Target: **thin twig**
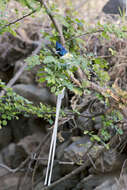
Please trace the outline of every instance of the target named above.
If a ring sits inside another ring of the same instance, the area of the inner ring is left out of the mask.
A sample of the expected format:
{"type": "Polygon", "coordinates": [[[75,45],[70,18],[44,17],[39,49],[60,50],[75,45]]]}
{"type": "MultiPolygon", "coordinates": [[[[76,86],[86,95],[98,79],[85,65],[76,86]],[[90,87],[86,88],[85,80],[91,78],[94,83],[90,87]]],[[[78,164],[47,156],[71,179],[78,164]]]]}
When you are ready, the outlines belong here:
{"type": "MultiPolygon", "coordinates": [[[[37,151],[36,151],[36,155],[34,159],[35,162],[34,169],[33,169],[33,173],[32,173],[32,190],[34,189],[34,178],[35,178],[36,171],[38,166],[38,162],[39,162],[39,156],[40,156],[42,150],[42,147],[43,147],[43,151],[46,145],[46,143],[45,142],[47,142],[47,140],[46,140],[48,138],[50,133],[49,132],[47,136],[46,139],[44,139],[45,141],[43,141],[40,144],[37,151]],[[36,160],[36,157],[38,156],[37,160],[36,160]],[[44,143],[45,143],[45,144],[44,143]],[[45,146],[44,145],[45,145],[45,146]]],[[[33,156],[34,157],[34,156],[33,156]]]]}
{"type": "MultiPolygon", "coordinates": [[[[36,149],[29,157],[29,159],[31,159],[31,160],[29,164],[29,166],[32,165],[32,164],[34,160],[32,160],[31,157],[33,158],[35,154],[36,156],[40,151],[43,145],[45,145],[45,141],[46,142],[48,137],[50,136],[50,131],[42,140],[39,145],[36,149]]],[[[23,179],[22,180],[21,185],[22,187],[28,174],[29,169],[28,171],[27,169],[27,172],[23,179]]]]}
{"type": "Polygon", "coordinates": [[[97,169],[96,166],[89,153],[87,155],[89,159],[95,170],[97,169]]]}
{"type": "Polygon", "coordinates": [[[59,34],[61,44],[64,46],[65,46],[65,40],[63,34],[62,28],[59,23],[58,23],[54,17],[54,16],[48,7],[45,1],[43,0],[42,1],[42,3],[49,17],[54,25],[56,30],[59,34]]]}
{"type": "MultiPolygon", "coordinates": [[[[76,36],[72,36],[72,37],[66,40],[66,42],[72,41],[74,39],[79,38],[83,36],[94,34],[102,32],[104,32],[104,29],[101,29],[97,30],[95,32],[95,30],[88,32],[86,32],[76,36]]],[[[127,30],[125,30],[121,31],[126,33],[127,31],[127,30]]]]}
{"type": "Polygon", "coordinates": [[[13,21],[1,27],[0,26],[0,30],[1,30],[14,24],[18,22],[31,15],[37,11],[38,10],[33,10],[33,11],[25,15],[20,18],[13,21]]]}
{"type": "Polygon", "coordinates": [[[3,168],[12,173],[16,173],[16,172],[21,170],[19,168],[13,169],[12,169],[6,165],[1,163],[0,162],[0,167],[3,168]]]}
{"type": "Polygon", "coordinates": [[[99,33],[104,31],[104,29],[101,29],[99,30],[87,32],[84,33],[76,36],[73,36],[69,39],[65,41],[68,42],[72,40],[83,36],[92,34],[99,33]]]}
{"type": "Polygon", "coordinates": [[[7,170],[12,173],[17,173],[15,172],[21,171],[22,168],[26,165],[29,160],[29,158],[28,158],[20,164],[19,167],[15,168],[16,169],[11,169],[11,168],[4,164],[0,163],[0,167],[1,167],[7,170]]]}

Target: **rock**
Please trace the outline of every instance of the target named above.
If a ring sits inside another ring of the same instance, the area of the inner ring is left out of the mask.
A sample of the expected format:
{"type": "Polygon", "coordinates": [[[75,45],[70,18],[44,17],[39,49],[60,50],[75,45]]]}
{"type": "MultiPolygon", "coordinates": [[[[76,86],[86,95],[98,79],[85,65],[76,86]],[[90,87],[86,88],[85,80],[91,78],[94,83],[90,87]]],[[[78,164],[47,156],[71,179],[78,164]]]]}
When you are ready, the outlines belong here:
{"type": "MultiPolygon", "coordinates": [[[[85,154],[92,144],[92,143],[89,138],[90,137],[84,136],[86,137],[81,137],[70,145],[64,150],[64,157],[70,161],[81,164],[83,161],[84,163],[84,156],[85,154]]],[[[103,147],[103,146],[95,144],[92,149],[91,149],[89,153],[92,158],[95,158],[97,154],[97,152],[101,150],[103,147]]]]}
{"type": "MultiPolygon", "coordinates": [[[[91,131],[92,131],[94,126],[94,124],[93,120],[85,117],[79,116],[76,121],[77,124],[79,129],[81,129],[82,132],[86,131],[84,130],[91,131]]],[[[87,115],[88,114],[87,111],[85,111],[80,114],[84,115],[87,115]]]]}
{"type": "Polygon", "coordinates": [[[39,145],[41,141],[44,137],[46,135],[39,133],[35,134],[32,134],[34,135],[28,136],[26,137],[21,140],[20,141],[17,145],[23,148],[27,155],[29,155],[36,150],[37,146],[39,145]]]}
{"type": "Polygon", "coordinates": [[[56,103],[56,96],[52,94],[51,93],[47,88],[40,88],[34,85],[30,84],[18,84],[13,86],[13,90],[18,94],[22,96],[30,101],[31,101],[36,104],[39,104],[41,102],[45,104],[51,105],[55,105],[56,103]]]}
{"type": "Polygon", "coordinates": [[[107,180],[102,183],[102,184],[95,188],[95,190],[118,190],[116,180],[114,182],[114,178],[113,180],[111,179],[107,179],[107,180]]]}
{"type": "Polygon", "coordinates": [[[8,125],[7,127],[2,127],[4,128],[0,129],[0,150],[9,144],[12,140],[12,134],[11,129],[8,125]]]}
{"type": "MultiPolygon", "coordinates": [[[[41,142],[42,142],[43,138],[45,138],[45,134],[39,133],[34,134],[29,136],[27,136],[23,139],[17,144],[20,147],[22,147],[26,154],[29,155],[34,152],[41,142]]],[[[50,137],[49,136],[46,140],[46,142],[41,146],[43,147],[42,150],[44,151],[40,152],[40,153],[39,157],[43,158],[39,160],[39,164],[43,165],[47,165],[48,156],[49,152],[50,141],[51,141],[50,137]]]]}
{"type": "Polygon", "coordinates": [[[23,138],[26,136],[29,136],[36,133],[46,133],[47,131],[46,132],[47,128],[47,124],[46,121],[45,121],[41,118],[31,118],[33,117],[27,118],[28,117],[19,116],[19,119],[17,120],[13,120],[9,121],[9,126],[11,129],[13,139],[11,140],[14,142],[18,142],[23,138]]]}
{"type": "Polygon", "coordinates": [[[5,164],[11,168],[16,168],[26,159],[27,155],[24,149],[22,148],[24,147],[19,146],[14,143],[11,143],[10,145],[6,147],[2,150],[2,154],[4,163],[5,164]]]}
{"type": "MultiPolygon", "coordinates": [[[[124,1],[122,0],[109,0],[103,8],[103,11],[107,14],[119,14],[120,2],[124,1]]],[[[127,0],[123,0],[125,1],[127,0]]]]}
{"type": "Polygon", "coordinates": [[[34,49],[35,50],[37,48],[37,44],[30,42],[32,43],[29,43],[20,38],[14,36],[10,33],[9,32],[5,32],[4,35],[1,36],[0,41],[0,70],[6,71],[11,67],[13,67],[15,62],[18,60],[23,59],[30,55],[34,49]]]}
{"type": "MultiPolygon", "coordinates": [[[[42,65],[40,66],[41,65],[37,65],[35,66],[31,69],[29,70],[25,69],[22,74],[21,74],[16,82],[16,83],[21,84],[36,84],[37,86],[37,76],[36,76],[38,71],[39,71],[40,68],[41,70],[42,65]]],[[[13,74],[15,75],[22,66],[23,66],[24,62],[23,60],[20,60],[16,62],[14,67],[14,71],[13,74]]]]}
{"type": "MultiPolygon", "coordinates": [[[[8,172],[6,175],[7,175],[5,178],[5,176],[1,179],[3,180],[0,180],[0,189],[3,190],[17,190],[17,185],[19,182],[20,179],[21,181],[21,178],[25,177],[21,175],[23,174],[18,174],[8,175],[8,172]]],[[[23,185],[22,183],[22,188],[25,190],[31,190],[31,186],[30,182],[31,178],[32,177],[28,176],[27,177],[25,180],[23,185]]]]}
{"type": "Polygon", "coordinates": [[[103,126],[102,120],[101,116],[97,116],[96,118],[95,116],[94,123],[94,128],[97,130],[101,129],[103,126]]]}
{"type": "Polygon", "coordinates": [[[95,164],[95,167],[92,168],[88,171],[94,173],[99,173],[112,172],[116,171],[116,172],[121,170],[122,166],[124,162],[127,158],[127,156],[123,154],[118,154],[116,150],[110,149],[111,150],[103,151],[102,151],[98,159],[96,160],[94,164],[95,164]]]}
{"type": "MultiPolygon", "coordinates": [[[[67,179],[65,179],[67,180],[61,183],[57,183],[59,184],[54,186],[56,187],[52,188],[52,190],[71,190],[73,187],[74,189],[79,179],[78,180],[77,176],[74,176],[74,177],[67,179]]],[[[34,190],[42,190],[43,186],[44,188],[44,184],[45,183],[41,182],[37,184],[34,190]]]]}
{"type": "Polygon", "coordinates": [[[66,141],[57,147],[56,152],[56,157],[59,161],[60,160],[63,158],[64,152],[63,150],[70,144],[70,140],[66,141]]]}
{"type": "Polygon", "coordinates": [[[111,174],[99,175],[91,175],[87,177],[84,178],[73,190],[80,190],[82,189],[85,190],[83,189],[87,190],[119,190],[116,187],[116,178],[120,177],[119,176],[119,173],[109,173],[111,174]],[[100,188],[101,186],[101,189],[100,188]],[[115,186],[115,189],[114,188],[115,186]]]}
{"type": "Polygon", "coordinates": [[[12,138],[13,142],[19,142],[20,139],[24,138],[24,137],[32,134],[32,132],[31,128],[32,128],[29,124],[29,119],[22,116],[21,118],[20,116],[18,120],[11,120],[9,123],[9,127],[11,128],[13,139],[12,138]]]}

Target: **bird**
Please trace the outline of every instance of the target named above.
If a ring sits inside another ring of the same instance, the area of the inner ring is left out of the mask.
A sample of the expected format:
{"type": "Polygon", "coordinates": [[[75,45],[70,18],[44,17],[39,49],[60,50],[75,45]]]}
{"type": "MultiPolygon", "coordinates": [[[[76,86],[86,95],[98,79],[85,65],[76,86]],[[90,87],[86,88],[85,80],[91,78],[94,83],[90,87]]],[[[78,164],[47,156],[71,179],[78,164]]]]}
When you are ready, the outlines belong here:
{"type": "Polygon", "coordinates": [[[59,42],[56,42],[56,53],[63,59],[72,59],[73,57],[73,55],[66,50],[59,42]]]}
{"type": "Polygon", "coordinates": [[[63,55],[67,54],[67,50],[58,42],[56,42],[56,53],[60,56],[65,56],[63,55]]]}

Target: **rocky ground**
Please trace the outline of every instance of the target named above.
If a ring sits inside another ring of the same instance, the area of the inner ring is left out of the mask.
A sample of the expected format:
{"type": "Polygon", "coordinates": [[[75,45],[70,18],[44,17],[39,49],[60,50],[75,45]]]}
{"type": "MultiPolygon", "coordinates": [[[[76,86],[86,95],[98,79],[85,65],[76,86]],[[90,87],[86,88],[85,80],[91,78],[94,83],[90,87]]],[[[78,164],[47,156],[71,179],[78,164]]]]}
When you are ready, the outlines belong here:
{"type": "MultiPolygon", "coordinates": [[[[125,190],[127,187],[126,181],[127,177],[126,168],[127,170],[127,152],[126,154],[127,144],[126,135],[127,125],[126,121],[118,125],[123,129],[124,133],[122,136],[116,135],[111,138],[109,150],[105,149],[102,144],[92,143],[89,136],[83,134],[84,130],[94,131],[98,132],[103,126],[101,116],[97,115],[93,121],[91,117],[85,117],[85,115],[91,114],[90,109],[95,111],[92,114],[104,111],[104,105],[100,102],[96,100],[94,93],[83,97],[71,97],[69,100],[72,106],[79,106],[81,115],[84,116],[70,116],[61,121],[58,133],[57,147],[53,173],[53,181],[59,180],[68,174],[71,175],[50,189],[55,190],[125,190]],[[72,175],[72,170],[76,175],[72,175]],[[80,168],[80,172],[76,171],[80,168]]],[[[20,116],[19,120],[9,121],[8,126],[4,127],[0,130],[0,190],[32,190],[30,189],[41,190],[46,172],[47,161],[51,136],[51,130],[49,124],[41,119],[31,117],[27,118],[20,116]]],[[[26,25],[21,25],[17,30],[17,36],[15,37],[8,33],[3,34],[0,39],[0,78],[7,83],[14,75],[17,71],[24,63],[24,59],[30,55],[38,46],[40,38],[44,44],[45,40],[41,38],[40,29],[49,30],[47,22],[44,16],[43,23],[41,23],[41,16],[38,19],[34,18],[25,19],[22,21],[26,25]]],[[[87,52],[94,52],[96,47],[97,56],[104,56],[110,65],[109,72],[111,84],[115,83],[123,90],[127,91],[127,41],[118,39],[112,37],[110,41],[100,41],[97,37],[97,35],[92,35],[86,45],[87,52]],[[115,56],[111,55],[109,48],[111,48],[117,52],[115,56]]],[[[34,102],[36,104],[43,102],[52,105],[56,105],[56,97],[45,87],[40,86],[36,79],[36,74],[38,69],[38,65],[31,71],[25,70],[18,80],[13,86],[14,91],[34,102]]],[[[90,22],[92,26],[99,20],[103,22],[103,23],[110,20],[119,26],[122,22],[118,15],[114,16],[106,14],[109,13],[118,13],[117,0],[106,1],[98,1],[95,9],[94,0],[88,1],[84,6],[75,4],[75,9],[79,10],[83,18],[87,18],[86,21],[90,22]],[[113,7],[115,3],[116,8],[113,7]]],[[[8,8],[8,15],[11,15],[12,21],[15,17],[11,8],[8,8]]],[[[8,5],[12,8],[14,6],[19,7],[17,2],[8,5]]],[[[66,1],[63,1],[62,7],[66,1]]]]}

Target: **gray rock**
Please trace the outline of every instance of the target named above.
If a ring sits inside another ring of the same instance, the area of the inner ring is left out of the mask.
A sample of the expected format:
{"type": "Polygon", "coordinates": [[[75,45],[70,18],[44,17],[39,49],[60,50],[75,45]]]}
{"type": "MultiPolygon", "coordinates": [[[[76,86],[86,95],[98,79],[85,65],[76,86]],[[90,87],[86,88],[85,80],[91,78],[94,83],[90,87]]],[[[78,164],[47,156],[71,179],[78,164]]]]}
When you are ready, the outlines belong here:
{"type": "Polygon", "coordinates": [[[10,33],[9,32],[5,32],[0,38],[0,69],[4,71],[6,71],[13,66],[14,66],[15,62],[18,60],[25,58],[29,55],[31,55],[32,51],[36,49],[37,47],[38,46],[33,43],[29,43],[19,38],[14,36],[10,33]]]}
{"type": "Polygon", "coordinates": [[[112,174],[98,175],[91,175],[85,178],[79,183],[75,189],[72,190],[79,190],[83,189],[88,190],[119,190],[117,189],[116,188],[116,178],[119,177],[119,173],[110,173],[112,174]]]}
{"type": "Polygon", "coordinates": [[[107,180],[102,183],[102,184],[95,188],[95,190],[118,190],[117,185],[117,183],[113,180],[115,179],[107,179],[107,180]]]}
{"type": "Polygon", "coordinates": [[[13,120],[9,121],[9,126],[11,129],[12,137],[13,137],[12,141],[15,142],[19,142],[20,140],[21,139],[27,136],[37,133],[46,133],[47,127],[47,123],[41,118],[29,118],[21,116],[20,116],[18,120],[13,120]]]}
{"type": "MultiPolygon", "coordinates": [[[[30,69],[25,69],[22,74],[23,75],[20,75],[17,81],[18,84],[37,84],[37,72],[40,70],[42,66],[38,65],[34,66],[32,69],[28,70],[30,69]]],[[[22,60],[20,60],[15,63],[13,75],[15,75],[24,64],[24,61],[22,60]]]]}
{"type": "Polygon", "coordinates": [[[13,86],[13,90],[18,94],[24,97],[25,98],[26,98],[36,104],[39,104],[40,102],[50,105],[55,105],[56,103],[56,96],[52,94],[51,93],[47,88],[40,88],[34,85],[30,84],[18,84],[13,86]]]}
{"type": "Polygon", "coordinates": [[[59,160],[63,158],[64,151],[63,150],[69,145],[70,141],[68,141],[70,140],[66,141],[57,147],[56,154],[56,158],[59,160]]]}
{"type": "Polygon", "coordinates": [[[105,6],[103,8],[103,12],[107,14],[119,14],[119,10],[120,6],[121,6],[119,1],[123,1],[121,0],[109,0],[105,6]]]}
{"type": "Polygon", "coordinates": [[[104,151],[103,150],[99,156],[99,158],[95,161],[94,165],[95,163],[96,168],[94,167],[89,170],[89,172],[96,173],[100,173],[113,172],[117,171],[116,172],[120,171],[122,167],[125,160],[126,160],[127,156],[123,154],[118,154],[116,150],[110,149],[111,150],[104,151]]]}
{"type": "Polygon", "coordinates": [[[1,149],[8,145],[12,140],[12,134],[11,129],[8,125],[7,127],[3,127],[0,131],[0,149],[1,149]]]}
{"type": "Polygon", "coordinates": [[[4,163],[11,168],[15,168],[17,167],[26,159],[27,155],[22,147],[17,145],[13,143],[10,144],[2,150],[2,154],[4,163]]]}
{"type": "Polygon", "coordinates": [[[96,118],[95,116],[94,123],[94,128],[97,130],[101,129],[103,126],[102,120],[101,116],[97,116],[96,118]]]}
{"type": "MultiPolygon", "coordinates": [[[[82,137],[77,140],[67,147],[64,151],[64,157],[70,161],[77,163],[82,163],[84,160],[84,156],[85,154],[92,144],[92,143],[89,138],[90,137],[84,136],[86,137],[82,137]]],[[[99,145],[95,144],[91,149],[89,153],[92,158],[95,158],[98,151],[100,151],[103,147],[99,145]]]]}
{"type": "MultiPolygon", "coordinates": [[[[89,131],[93,130],[94,123],[93,120],[82,116],[79,116],[76,121],[79,129],[82,129],[80,130],[84,132],[84,130],[88,130],[89,131]]],[[[84,111],[83,113],[82,111],[82,115],[87,115],[88,114],[87,111],[84,111]]]]}

